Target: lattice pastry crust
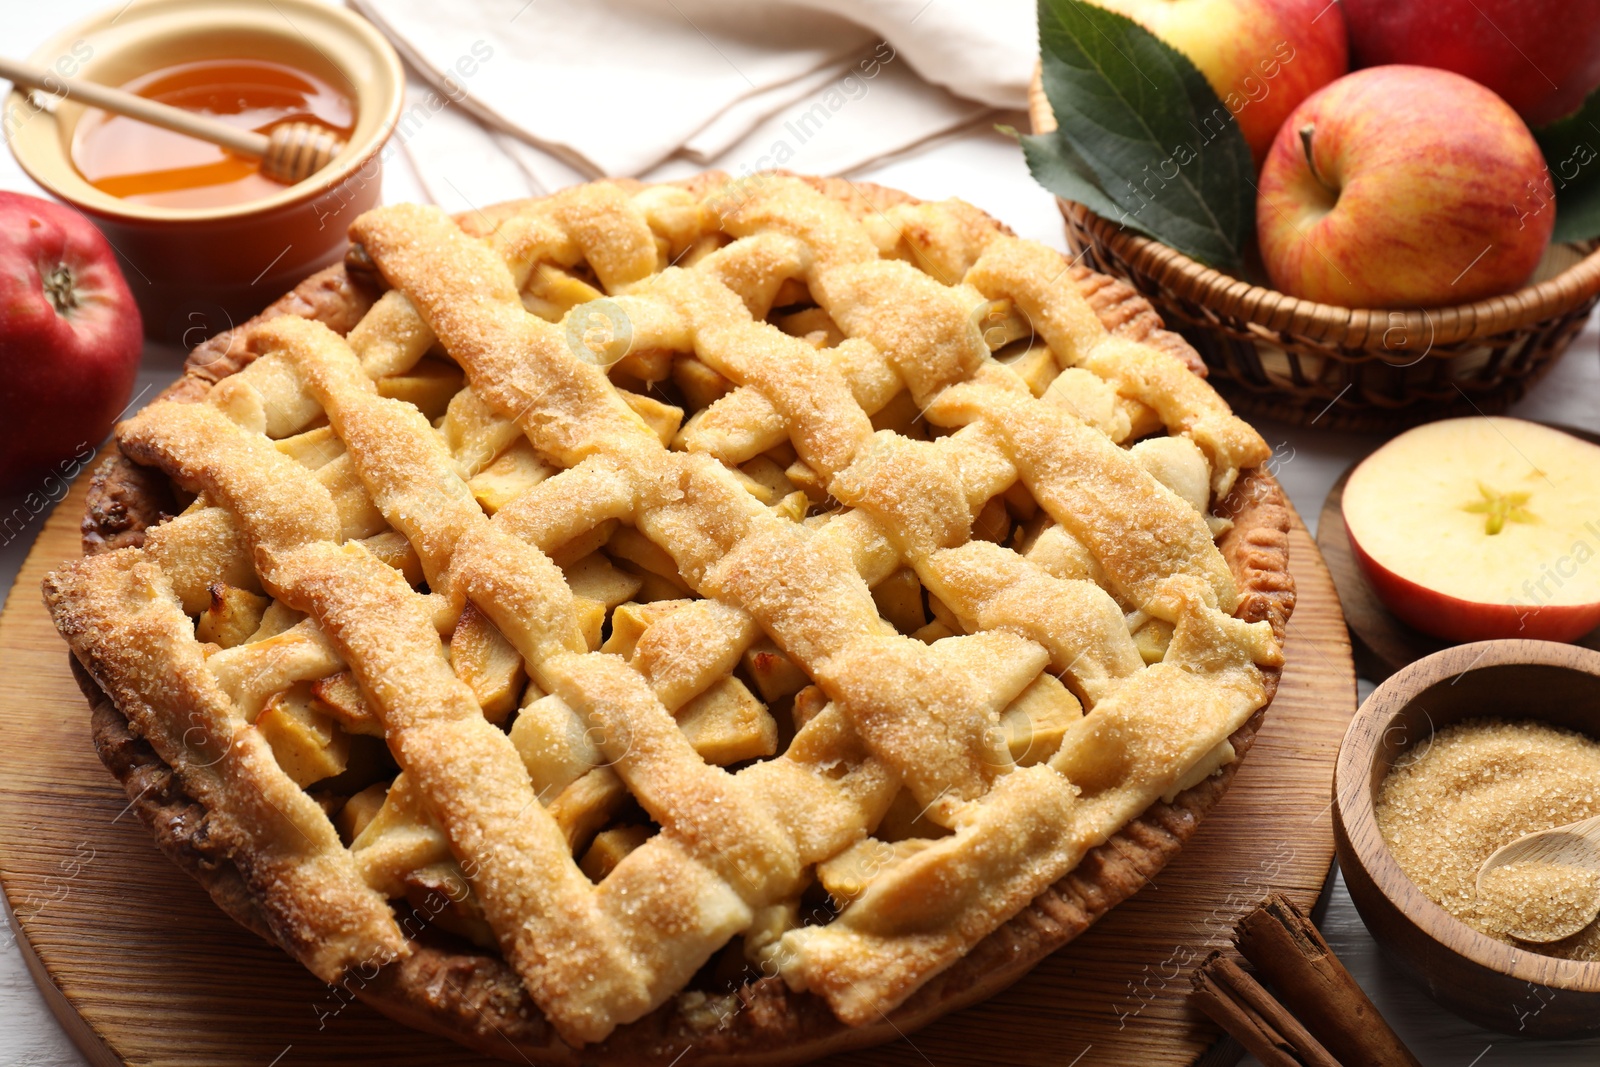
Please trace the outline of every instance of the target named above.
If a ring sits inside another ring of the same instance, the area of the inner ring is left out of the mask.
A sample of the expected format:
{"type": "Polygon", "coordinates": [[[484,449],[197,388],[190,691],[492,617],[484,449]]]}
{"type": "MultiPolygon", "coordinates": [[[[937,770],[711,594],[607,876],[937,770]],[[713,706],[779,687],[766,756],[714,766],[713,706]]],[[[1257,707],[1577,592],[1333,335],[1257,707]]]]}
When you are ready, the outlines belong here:
{"type": "Polygon", "coordinates": [[[213,895],[327,981],[351,983],[390,1014],[484,1048],[574,1062],[696,1049],[709,1061],[791,1060],[873,1039],[994,991],[1153,874],[1220,791],[1272,692],[1291,597],[1281,496],[1260,467],[1269,449],[1186,364],[1187,346],[1154,327],[1149,307],[957,201],[922,205],[887,192],[768,174],[735,182],[710,174],[683,186],[597,183],[455,221],[430,208],[387,206],[356,220],[352,263],[387,289],[375,299],[339,272],[315,279],[232,337],[196,351],[188,377],[117,431],[122,458],[101,474],[85,529],[92,555],[49,576],[45,599],[82,665],[110,698],[96,710],[101,754],[126,782],[161,786],[141,810],[170,852],[203,847],[172,813],[201,808],[213,895]],[[163,492],[153,467],[188,501],[177,516],[153,525],[163,492]],[[1121,871],[1107,853],[1132,832],[1134,856],[1121,871]]]}

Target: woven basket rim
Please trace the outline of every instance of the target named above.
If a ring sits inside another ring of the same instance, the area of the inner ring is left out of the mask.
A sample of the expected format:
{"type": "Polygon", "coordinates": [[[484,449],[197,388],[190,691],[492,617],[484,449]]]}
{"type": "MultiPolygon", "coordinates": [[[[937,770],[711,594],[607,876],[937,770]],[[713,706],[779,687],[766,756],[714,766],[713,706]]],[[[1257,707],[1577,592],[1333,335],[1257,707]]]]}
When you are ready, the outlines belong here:
{"type": "MultiPolygon", "coordinates": [[[[1385,334],[1400,326],[1409,337],[1425,337],[1430,345],[1479,340],[1539,325],[1574,309],[1600,293],[1600,241],[1579,260],[1555,276],[1508,293],[1464,304],[1425,308],[1349,308],[1297,298],[1207,266],[1173,248],[1102,217],[1081,203],[1057,197],[1061,212],[1135,269],[1179,298],[1199,304],[1213,312],[1279,333],[1354,348],[1383,349],[1385,334]]],[[[1057,128],[1053,112],[1043,90],[1040,65],[1036,65],[1030,86],[1028,112],[1033,133],[1047,133],[1057,128]]]]}

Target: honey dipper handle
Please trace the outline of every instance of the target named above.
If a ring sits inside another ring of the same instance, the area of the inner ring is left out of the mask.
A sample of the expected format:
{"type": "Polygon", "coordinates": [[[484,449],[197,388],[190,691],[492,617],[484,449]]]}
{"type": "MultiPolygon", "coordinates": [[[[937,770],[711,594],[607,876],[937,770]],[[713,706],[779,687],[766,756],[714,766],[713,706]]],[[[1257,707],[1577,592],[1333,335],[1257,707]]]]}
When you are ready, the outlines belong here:
{"type": "Polygon", "coordinates": [[[266,135],[236,128],[230,125],[123,91],[85,80],[60,78],[52,72],[0,56],[0,75],[19,85],[53,94],[65,93],[67,98],[219,145],[252,158],[260,158],[267,152],[269,141],[266,135]]]}

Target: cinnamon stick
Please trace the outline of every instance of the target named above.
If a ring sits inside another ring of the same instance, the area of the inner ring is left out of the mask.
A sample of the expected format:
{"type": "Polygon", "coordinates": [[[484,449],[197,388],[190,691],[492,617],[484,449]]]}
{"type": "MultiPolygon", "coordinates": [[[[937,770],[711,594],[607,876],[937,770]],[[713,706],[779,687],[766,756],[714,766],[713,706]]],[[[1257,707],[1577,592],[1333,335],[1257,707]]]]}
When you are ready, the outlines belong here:
{"type": "Polygon", "coordinates": [[[1314,925],[1287,896],[1274,892],[1267,901],[1244,918],[1235,929],[1234,942],[1240,953],[1253,965],[1262,979],[1276,989],[1279,1001],[1346,1067],[1422,1067],[1329,947],[1314,925]]]}
{"type": "Polygon", "coordinates": [[[1267,1067],[1342,1067],[1339,1063],[1315,1037],[1255,979],[1230,958],[1214,950],[1193,975],[1194,998],[1200,1007],[1267,1067]]]}

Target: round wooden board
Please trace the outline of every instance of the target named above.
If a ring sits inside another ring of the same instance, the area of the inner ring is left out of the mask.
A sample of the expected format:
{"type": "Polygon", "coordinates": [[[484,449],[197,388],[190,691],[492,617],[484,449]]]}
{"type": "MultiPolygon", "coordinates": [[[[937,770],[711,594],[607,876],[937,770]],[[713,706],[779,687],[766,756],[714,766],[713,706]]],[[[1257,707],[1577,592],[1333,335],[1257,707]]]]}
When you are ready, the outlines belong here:
{"type": "MultiPolygon", "coordinates": [[[[96,1065],[159,1064],[163,1067],[290,1067],[375,1061],[402,1067],[487,1063],[441,1038],[410,1031],[321,983],[286,956],[230,921],[194,882],[159,853],[89,741],[88,709],[36,590],[45,571],[77,551],[86,477],[51,515],[0,616],[0,836],[0,876],[25,953],[61,1022],[96,1065]]],[[[1330,807],[1333,759],[1356,702],[1354,666],[1334,586],[1312,540],[1296,516],[1290,558],[1300,597],[1289,627],[1288,665],[1266,723],[1234,783],[1182,853],[1149,885],[1006,992],[987,1002],[945,1018],[899,1043],[828,1060],[835,1065],[986,1065],[997,1061],[1065,1067],[1170,1067],[1231,1063],[1239,1051],[1187,1002],[1188,973],[1226,937],[1236,919],[1272,890],[1283,890],[1308,910],[1321,892],[1333,852],[1330,807]]]]}
{"type": "MultiPolygon", "coordinates": [[[[1378,599],[1354,558],[1342,513],[1343,490],[1359,459],[1343,472],[1332,487],[1321,509],[1316,540],[1342,603],[1352,643],[1355,662],[1361,676],[1379,683],[1409,663],[1455,644],[1422,633],[1392,615],[1378,599]]],[[[1600,434],[1568,426],[1545,424],[1599,445],[1600,434]]],[[[1600,651],[1600,628],[1574,643],[1600,651]]]]}

